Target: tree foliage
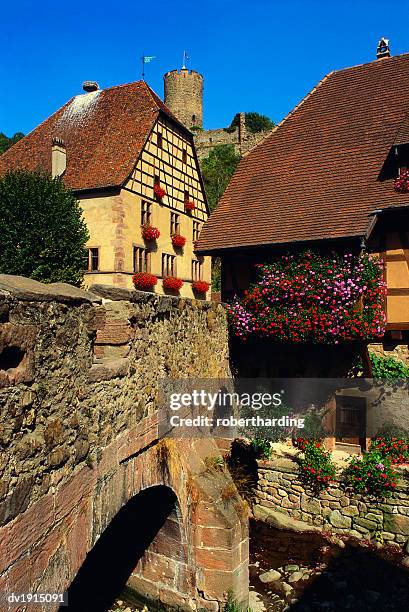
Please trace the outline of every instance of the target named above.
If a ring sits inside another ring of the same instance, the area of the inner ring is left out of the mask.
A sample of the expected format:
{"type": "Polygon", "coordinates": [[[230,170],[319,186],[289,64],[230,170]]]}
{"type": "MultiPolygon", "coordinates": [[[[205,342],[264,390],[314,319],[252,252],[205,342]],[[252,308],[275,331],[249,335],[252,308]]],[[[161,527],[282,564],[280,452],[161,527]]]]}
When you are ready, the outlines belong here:
{"type": "MultiPolygon", "coordinates": [[[[245,114],[245,125],[247,130],[252,133],[255,133],[272,130],[275,125],[271,119],[265,115],[260,114],[256,112],[249,112],[245,114]]],[[[237,127],[239,126],[240,119],[240,115],[236,114],[230,126],[229,131],[233,131],[237,127]]]]}
{"type": "Polygon", "coordinates": [[[216,145],[210,152],[208,156],[202,160],[201,167],[207,196],[209,204],[210,210],[214,209],[224,192],[240,160],[240,155],[236,153],[233,145],[216,145]]]}
{"type": "Polygon", "coordinates": [[[67,190],[60,178],[52,178],[46,174],[18,170],[9,172],[0,179],[0,251],[2,255],[0,259],[0,273],[20,275],[44,282],[67,282],[80,286],[83,277],[85,244],[89,237],[80,206],[74,195],[67,190]]]}
{"type": "Polygon", "coordinates": [[[0,132],[0,155],[3,153],[19,140],[24,137],[24,134],[20,132],[15,133],[12,137],[7,137],[4,133],[0,132]]]}

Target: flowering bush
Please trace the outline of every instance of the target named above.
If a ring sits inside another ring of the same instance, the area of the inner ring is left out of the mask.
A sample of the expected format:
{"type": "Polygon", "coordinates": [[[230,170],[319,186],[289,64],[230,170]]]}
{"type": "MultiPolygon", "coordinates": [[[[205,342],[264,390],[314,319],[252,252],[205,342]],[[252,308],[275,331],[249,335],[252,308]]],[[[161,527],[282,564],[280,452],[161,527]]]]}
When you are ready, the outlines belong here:
{"type": "Polygon", "coordinates": [[[173,234],[171,237],[171,239],[173,246],[178,247],[184,247],[184,246],[186,242],[186,238],[178,234],[173,234]]]}
{"type": "Polygon", "coordinates": [[[195,209],[196,207],[196,205],[194,201],[187,201],[189,202],[185,202],[185,208],[187,211],[191,211],[195,209]]]}
{"type": "Polygon", "coordinates": [[[377,437],[371,441],[370,450],[378,452],[384,460],[386,458],[390,460],[392,464],[398,464],[409,463],[409,438],[385,437],[377,437]]]}
{"type": "Polygon", "coordinates": [[[389,459],[376,450],[371,450],[360,456],[354,456],[349,459],[349,464],[343,473],[343,479],[346,485],[355,493],[366,493],[378,498],[383,497],[389,497],[396,486],[396,476],[389,459]]]}
{"type": "Polygon", "coordinates": [[[183,282],[182,280],[175,277],[172,277],[168,276],[170,277],[165,277],[163,280],[163,287],[168,290],[179,291],[182,286],[183,286],[183,282]]]}
{"type": "Polygon", "coordinates": [[[156,182],[153,188],[155,196],[160,200],[166,195],[166,191],[157,183],[156,182]]]}
{"type": "Polygon", "coordinates": [[[336,473],[336,467],[334,463],[330,452],[324,450],[320,442],[313,442],[309,441],[305,446],[304,451],[304,457],[300,461],[300,465],[302,472],[302,478],[305,483],[317,492],[328,487],[331,481],[335,479],[336,473]]]}
{"type": "Polygon", "coordinates": [[[316,447],[319,448],[322,446],[322,439],[320,438],[313,439],[313,438],[302,437],[298,437],[294,439],[293,440],[293,444],[294,446],[304,452],[308,444],[315,444],[316,447]]]}
{"type": "Polygon", "coordinates": [[[310,342],[330,344],[348,340],[368,340],[384,335],[386,320],[384,309],[386,286],[383,280],[383,262],[370,254],[354,255],[349,253],[342,255],[334,253],[325,255],[309,251],[298,254],[291,254],[279,257],[273,264],[258,264],[259,281],[251,286],[242,299],[236,298],[228,309],[229,319],[235,335],[245,339],[252,334],[263,337],[270,337],[285,342],[310,342]]]}
{"type": "Polygon", "coordinates": [[[158,280],[156,276],[148,273],[139,272],[133,275],[132,278],[135,288],[146,290],[150,290],[156,285],[158,280]]]}
{"type": "Polygon", "coordinates": [[[197,281],[193,281],[192,286],[193,290],[199,293],[205,293],[209,290],[210,286],[207,282],[199,280],[195,280],[197,281]]]}
{"type": "Polygon", "coordinates": [[[408,170],[404,172],[399,176],[399,177],[395,179],[394,183],[394,187],[395,191],[402,193],[407,193],[409,190],[409,172],[408,170]]]}
{"type": "Polygon", "coordinates": [[[145,225],[143,226],[142,227],[142,234],[143,238],[147,241],[153,241],[158,239],[160,235],[160,233],[159,229],[150,225],[145,225]]]}

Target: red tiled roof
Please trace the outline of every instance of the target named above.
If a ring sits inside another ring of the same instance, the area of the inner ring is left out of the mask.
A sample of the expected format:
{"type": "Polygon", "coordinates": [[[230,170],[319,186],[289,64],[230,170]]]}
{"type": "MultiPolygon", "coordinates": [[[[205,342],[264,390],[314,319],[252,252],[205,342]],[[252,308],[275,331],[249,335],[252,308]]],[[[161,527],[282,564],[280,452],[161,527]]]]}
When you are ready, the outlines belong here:
{"type": "Polygon", "coordinates": [[[393,180],[379,180],[380,171],[400,130],[404,141],[409,135],[407,113],[409,109],[409,53],[401,56],[385,59],[331,73],[288,115],[272,134],[242,159],[224,195],[202,230],[198,250],[208,252],[229,248],[364,235],[369,221],[368,214],[376,209],[409,204],[409,194],[398,194],[393,189],[393,180]]]}
{"type": "Polygon", "coordinates": [[[64,183],[73,190],[79,190],[118,186],[122,184],[131,173],[146,140],[161,110],[180,125],[182,125],[143,80],[74,97],[25,137],[0,156],[0,175],[11,168],[51,171],[51,148],[53,138],[59,138],[64,141],[67,153],[67,169],[64,176],[64,183]]]}

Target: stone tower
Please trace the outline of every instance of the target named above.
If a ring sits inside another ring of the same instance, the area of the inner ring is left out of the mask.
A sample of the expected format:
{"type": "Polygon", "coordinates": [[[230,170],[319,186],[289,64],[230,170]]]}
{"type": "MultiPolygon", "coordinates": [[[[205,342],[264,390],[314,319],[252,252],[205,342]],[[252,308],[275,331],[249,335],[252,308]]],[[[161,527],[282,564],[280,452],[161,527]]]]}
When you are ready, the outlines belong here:
{"type": "Polygon", "coordinates": [[[167,72],[164,76],[164,102],[180,121],[189,129],[195,126],[202,127],[203,119],[203,76],[196,71],[187,69],[184,67],[180,70],[174,70],[167,72]]]}

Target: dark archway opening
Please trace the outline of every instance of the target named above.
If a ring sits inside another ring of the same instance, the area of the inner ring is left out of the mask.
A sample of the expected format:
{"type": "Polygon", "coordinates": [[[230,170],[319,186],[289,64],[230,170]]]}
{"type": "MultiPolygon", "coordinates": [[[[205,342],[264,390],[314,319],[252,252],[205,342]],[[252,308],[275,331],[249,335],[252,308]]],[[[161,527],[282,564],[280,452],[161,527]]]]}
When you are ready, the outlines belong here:
{"type": "Polygon", "coordinates": [[[0,370],[4,370],[13,369],[17,368],[23,360],[25,355],[24,351],[19,348],[15,346],[9,346],[4,348],[0,355],[0,370]]]}
{"type": "Polygon", "coordinates": [[[115,600],[121,593],[134,569],[165,523],[177,506],[177,499],[172,490],[164,486],[156,486],[143,491],[130,500],[117,514],[103,533],[90,552],[68,590],[68,607],[60,608],[61,612],[104,612],[109,609],[115,600]]]}

